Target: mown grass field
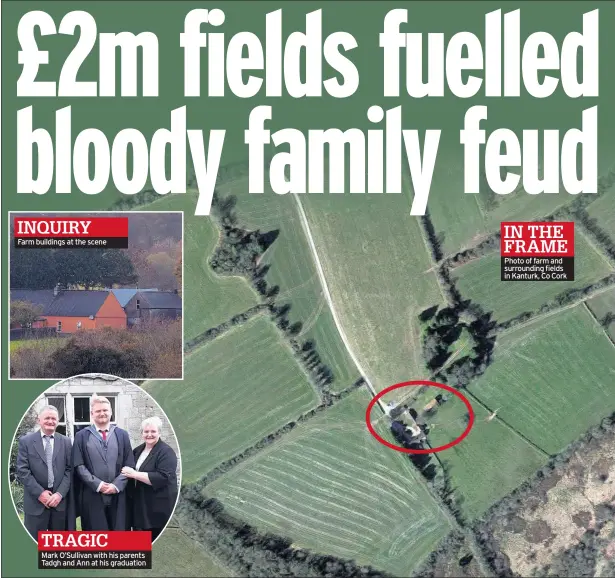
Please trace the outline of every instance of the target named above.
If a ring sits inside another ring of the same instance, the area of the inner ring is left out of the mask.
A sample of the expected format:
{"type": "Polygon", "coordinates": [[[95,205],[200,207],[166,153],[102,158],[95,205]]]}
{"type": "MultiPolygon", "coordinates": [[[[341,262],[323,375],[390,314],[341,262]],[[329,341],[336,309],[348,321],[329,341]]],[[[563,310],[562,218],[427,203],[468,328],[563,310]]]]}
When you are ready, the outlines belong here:
{"type": "MultiPolygon", "coordinates": [[[[615,314],[615,286],[613,288],[590,299],[586,302],[588,306],[597,319],[601,322],[608,313],[612,313],[615,314]]],[[[615,341],[615,321],[613,321],[605,329],[609,334],[615,341]]]]}
{"type": "Polygon", "coordinates": [[[364,414],[369,398],[365,391],[359,390],[335,406],[295,430],[214,482],[206,490],[207,495],[219,498],[230,513],[263,530],[291,537],[295,545],[344,558],[353,559],[360,564],[368,564],[397,576],[408,576],[450,529],[447,521],[406,456],[384,447],[371,437],[365,425],[364,414]]]}
{"type": "Polygon", "coordinates": [[[174,427],[181,449],[183,481],[188,482],[196,480],[223,461],[249,447],[270,433],[318,404],[317,395],[273,324],[268,318],[258,316],[242,326],[233,329],[211,342],[197,349],[186,357],[183,383],[158,381],[148,381],[145,387],[166,412],[174,427]]]}
{"type": "Polygon", "coordinates": [[[570,288],[584,287],[611,273],[613,269],[605,257],[599,253],[586,239],[577,228],[575,243],[575,281],[500,281],[500,255],[498,251],[467,263],[453,271],[457,287],[464,298],[468,298],[484,307],[487,311],[493,311],[494,318],[501,322],[526,311],[530,312],[539,309],[541,305],[570,288]]]}
{"type": "Polygon", "coordinates": [[[353,351],[376,388],[380,390],[392,384],[425,376],[426,372],[421,358],[419,313],[427,307],[441,303],[443,299],[422,234],[418,217],[410,216],[410,193],[399,195],[306,195],[302,200],[335,307],[353,351]]]}
{"type": "Polygon", "coordinates": [[[309,247],[302,229],[295,201],[291,196],[281,197],[269,191],[262,195],[248,195],[247,179],[241,179],[219,186],[222,195],[235,195],[238,200],[236,210],[242,226],[263,231],[279,230],[279,236],[263,257],[262,264],[271,265],[266,278],[269,285],[278,285],[281,289],[276,301],[280,303],[291,303],[288,317],[291,323],[300,321],[303,325],[299,338],[305,340],[313,339],[324,363],[333,371],[335,378],[332,388],[337,391],[345,388],[360,377],[341,340],[323,293],[309,247]]]}
{"type": "Polygon", "coordinates": [[[188,340],[209,329],[218,325],[258,303],[258,296],[243,277],[219,276],[214,274],[209,267],[208,261],[218,241],[219,234],[210,217],[194,216],[196,194],[184,195],[168,195],[138,210],[167,211],[184,210],[184,287],[183,291],[184,339],[188,340]]]}
{"type": "Polygon", "coordinates": [[[470,385],[469,391],[491,408],[501,408],[497,415],[549,454],[556,454],[615,409],[615,348],[582,303],[564,311],[526,324],[500,336],[494,352],[494,362],[482,377],[470,385]]]}
{"type": "MultiPolygon", "coordinates": [[[[438,456],[448,470],[457,497],[461,496],[460,508],[469,520],[475,519],[496,502],[512,491],[546,462],[547,458],[521,437],[497,420],[485,421],[489,414],[477,403],[469,399],[475,413],[475,423],[467,437],[455,446],[439,453],[438,456]]],[[[428,436],[430,444],[434,447],[443,445],[457,438],[465,429],[467,423],[464,418],[468,411],[458,398],[453,398],[438,408],[437,413],[431,418],[430,423],[434,424],[428,436]]]]}
{"type": "MultiPolygon", "coordinates": [[[[153,570],[123,570],[122,576],[131,577],[159,577],[214,578],[232,576],[231,572],[216,561],[210,555],[199,543],[189,537],[179,528],[167,528],[154,545],[152,550],[153,570]]],[[[105,572],[101,571],[100,575],[107,576],[117,576],[117,570],[105,572]]]]}

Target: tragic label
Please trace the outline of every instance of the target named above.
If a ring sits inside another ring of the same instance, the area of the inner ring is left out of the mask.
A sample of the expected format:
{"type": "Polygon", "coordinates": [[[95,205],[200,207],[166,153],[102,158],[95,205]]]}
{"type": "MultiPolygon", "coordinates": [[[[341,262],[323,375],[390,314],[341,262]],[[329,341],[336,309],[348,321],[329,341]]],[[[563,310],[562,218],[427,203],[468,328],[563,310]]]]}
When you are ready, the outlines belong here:
{"type": "Polygon", "coordinates": [[[574,281],[574,222],[501,222],[501,281],[574,281]]]}
{"type": "Polygon", "coordinates": [[[92,569],[96,570],[111,569],[152,569],[152,540],[150,531],[106,531],[96,532],[74,531],[39,531],[38,536],[38,569],[92,569]]]}

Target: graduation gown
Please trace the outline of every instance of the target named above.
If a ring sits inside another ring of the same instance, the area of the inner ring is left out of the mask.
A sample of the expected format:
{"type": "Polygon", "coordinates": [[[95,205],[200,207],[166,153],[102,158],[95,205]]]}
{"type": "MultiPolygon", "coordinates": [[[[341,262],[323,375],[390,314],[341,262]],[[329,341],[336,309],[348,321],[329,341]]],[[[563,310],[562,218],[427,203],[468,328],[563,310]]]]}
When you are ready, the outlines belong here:
{"type": "Polygon", "coordinates": [[[76,529],[76,518],[81,516],[81,525],[83,530],[129,530],[129,520],[125,488],[127,479],[121,476],[121,469],[125,466],[134,467],[135,463],[128,433],[123,429],[115,427],[109,435],[115,435],[117,443],[117,458],[112,469],[114,473],[113,479],[105,479],[100,481],[113,482],[121,492],[111,495],[111,507],[114,511],[115,522],[113,528],[108,528],[104,507],[104,495],[82,480],[77,470],[79,466],[83,465],[93,474],[97,469],[95,460],[102,460],[101,455],[91,455],[88,445],[90,436],[97,436],[92,427],[87,427],[76,434],[73,447],[73,501],[69,510],[69,529],[76,529]]]}

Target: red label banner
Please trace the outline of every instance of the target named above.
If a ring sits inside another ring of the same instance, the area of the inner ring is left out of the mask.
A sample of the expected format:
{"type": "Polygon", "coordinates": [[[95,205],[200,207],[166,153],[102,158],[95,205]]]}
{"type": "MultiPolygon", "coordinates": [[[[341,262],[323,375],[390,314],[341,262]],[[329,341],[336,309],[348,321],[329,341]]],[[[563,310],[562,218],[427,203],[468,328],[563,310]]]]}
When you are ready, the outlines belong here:
{"type": "Polygon", "coordinates": [[[13,217],[14,237],[27,238],[55,237],[64,238],[70,237],[81,238],[97,238],[128,237],[128,217],[89,217],[68,216],[64,217],[13,217]]]}
{"type": "Polygon", "coordinates": [[[574,222],[501,222],[501,257],[574,257],[574,222]]]}
{"type": "Polygon", "coordinates": [[[38,550],[47,552],[60,551],[151,551],[152,546],[151,531],[115,531],[99,532],[77,531],[40,531],[38,535],[38,550]]]}

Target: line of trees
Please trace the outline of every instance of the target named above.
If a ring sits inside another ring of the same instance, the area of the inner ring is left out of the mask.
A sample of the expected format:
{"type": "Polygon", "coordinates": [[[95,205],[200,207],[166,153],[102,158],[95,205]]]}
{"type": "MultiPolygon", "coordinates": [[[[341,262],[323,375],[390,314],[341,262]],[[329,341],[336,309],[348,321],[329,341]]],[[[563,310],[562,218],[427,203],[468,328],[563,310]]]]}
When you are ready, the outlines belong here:
{"type": "Polygon", "coordinates": [[[234,316],[225,322],[215,327],[211,328],[189,340],[185,342],[186,353],[198,346],[213,340],[220,336],[232,328],[240,326],[244,324],[255,316],[270,309],[270,304],[262,303],[256,305],[241,313],[234,316]]]}
{"type": "Polygon", "coordinates": [[[415,573],[414,578],[433,578],[447,576],[459,578],[478,576],[477,571],[476,562],[467,545],[465,537],[462,532],[455,530],[446,536],[439,544],[436,550],[431,553],[419,570],[415,573]]]}
{"type": "Polygon", "coordinates": [[[560,293],[550,300],[545,303],[538,309],[533,311],[521,313],[510,319],[497,325],[497,332],[509,329],[517,325],[527,321],[538,315],[544,314],[556,309],[558,309],[589,296],[596,291],[615,284],[615,272],[599,280],[594,283],[581,288],[570,288],[560,293]]]}
{"type": "MultiPolygon", "coordinates": [[[[319,394],[323,403],[327,403],[330,395],[330,387],[335,378],[333,371],[324,363],[317,350],[313,340],[302,341],[298,339],[303,327],[300,321],[291,322],[288,315],[292,307],[290,303],[279,303],[276,299],[279,294],[279,286],[275,285],[270,286],[265,279],[270,266],[260,264],[262,255],[278,237],[279,231],[270,231],[266,233],[245,230],[238,226],[238,218],[235,211],[237,197],[231,196],[222,197],[215,192],[212,203],[212,214],[221,231],[220,240],[210,260],[210,265],[217,274],[240,275],[246,277],[252,284],[265,302],[273,321],[293,351],[294,355],[319,394]]],[[[205,333],[210,336],[203,339],[211,339],[218,335],[216,327],[205,333]]]]}
{"type": "Polygon", "coordinates": [[[341,559],[330,555],[321,555],[293,545],[291,539],[268,533],[261,533],[252,526],[229,515],[219,501],[205,496],[193,486],[183,486],[181,492],[181,499],[176,510],[176,515],[180,521],[182,530],[201,543],[238,576],[306,576],[328,578],[386,578],[390,576],[369,566],[359,566],[354,561],[341,559]]]}
{"type": "Polygon", "coordinates": [[[58,283],[63,287],[78,286],[88,289],[99,287],[109,287],[115,284],[134,284],[137,280],[137,275],[130,259],[124,250],[111,250],[99,248],[77,249],[56,248],[34,249],[16,249],[11,244],[10,253],[10,280],[12,289],[53,289],[58,283]]]}
{"type": "Polygon", "coordinates": [[[584,228],[586,232],[606,255],[607,255],[612,262],[615,262],[615,243],[607,231],[606,231],[599,226],[597,219],[590,216],[585,209],[579,209],[574,206],[570,212],[571,217],[584,228]]]}
{"type": "Polygon", "coordinates": [[[459,252],[448,259],[447,260],[447,264],[453,269],[486,255],[494,252],[499,249],[501,236],[499,231],[490,235],[474,247],[469,248],[459,252]]]}

